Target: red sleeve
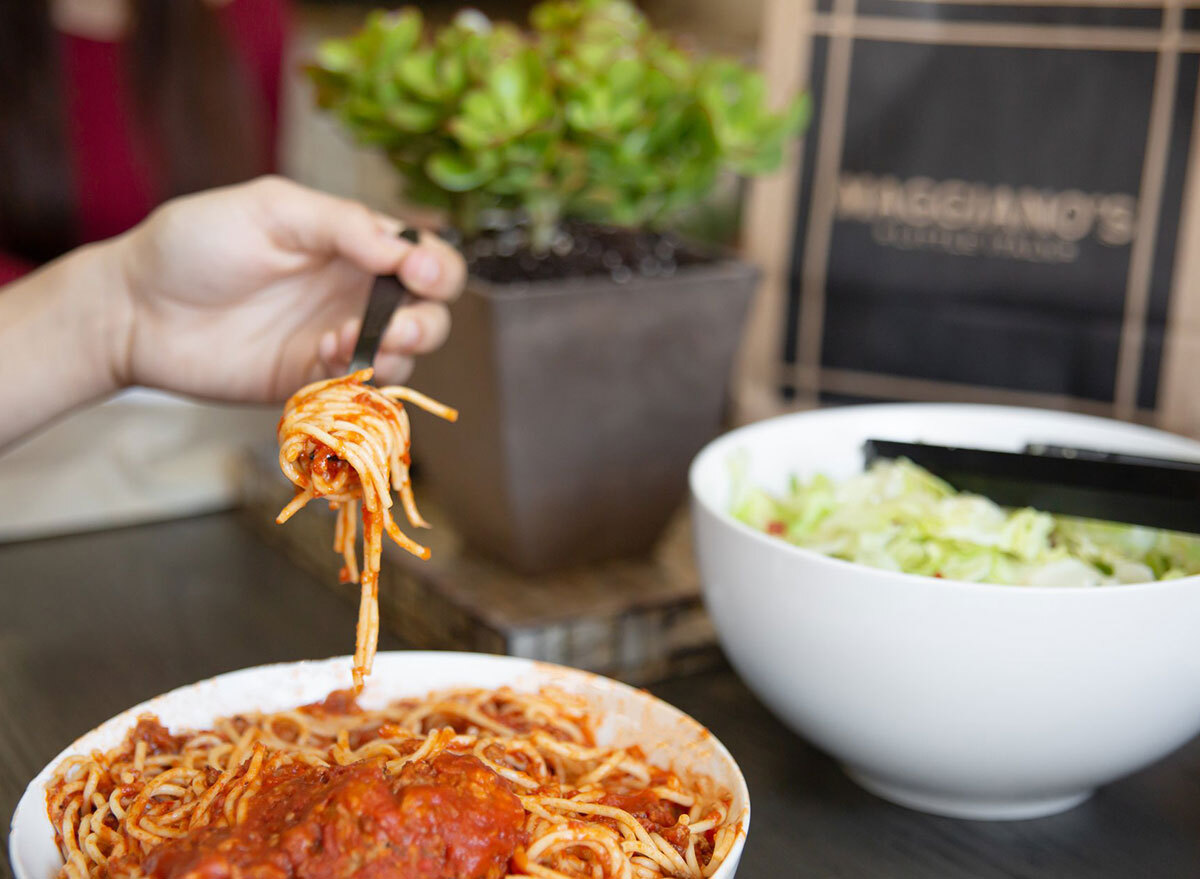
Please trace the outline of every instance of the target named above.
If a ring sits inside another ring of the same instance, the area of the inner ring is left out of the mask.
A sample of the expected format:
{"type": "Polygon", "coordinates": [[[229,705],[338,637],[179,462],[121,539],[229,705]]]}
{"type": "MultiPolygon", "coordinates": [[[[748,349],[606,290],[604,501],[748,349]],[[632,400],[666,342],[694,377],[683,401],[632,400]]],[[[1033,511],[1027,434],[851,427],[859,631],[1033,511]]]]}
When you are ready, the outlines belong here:
{"type": "Polygon", "coordinates": [[[287,0],[233,0],[221,9],[223,24],[238,53],[242,57],[260,90],[268,115],[268,140],[272,147],[271,165],[274,166],[278,139],[282,79],[289,19],[287,0]]]}
{"type": "Polygon", "coordinates": [[[18,279],[36,268],[36,265],[21,258],[0,251],[0,287],[18,279]]]}

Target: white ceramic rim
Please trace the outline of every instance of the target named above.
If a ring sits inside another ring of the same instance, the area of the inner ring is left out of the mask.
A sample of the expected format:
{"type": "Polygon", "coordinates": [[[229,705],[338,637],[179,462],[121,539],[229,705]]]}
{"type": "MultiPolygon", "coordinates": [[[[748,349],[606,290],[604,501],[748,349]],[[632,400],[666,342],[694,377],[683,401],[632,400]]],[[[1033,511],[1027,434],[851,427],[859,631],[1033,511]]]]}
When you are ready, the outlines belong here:
{"type": "MultiPolygon", "coordinates": [[[[693,502],[736,531],[758,541],[770,550],[790,553],[811,563],[830,566],[835,570],[848,568],[873,571],[901,581],[920,584],[926,588],[969,589],[991,592],[1005,592],[1018,595],[1041,594],[1075,594],[1081,596],[1109,595],[1154,590],[1195,589],[1200,582],[1200,574],[1169,580],[1088,588],[1056,586],[1017,586],[941,578],[875,568],[824,554],[769,535],[738,520],[728,510],[717,508],[698,488],[700,469],[709,466],[709,459],[733,453],[738,441],[757,433],[776,429],[779,423],[832,412],[876,412],[883,416],[889,411],[923,409],[942,412],[975,410],[993,413],[1004,412],[1013,414],[1032,413],[1044,418],[1048,410],[1031,408],[983,404],[931,403],[883,403],[831,407],[784,414],[755,422],[730,431],[711,441],[697,454],[689,468],[689,488],[693,502]]],[[[1196,458],[1200,461],[1200,442],[1153,428],[1080,413],[1053,412],[1061,418],[1099,424],[1120,424],[1130,430],[1196,443],[1196,458]]]]}
{"type": "MultiPolygon", "coordinates": [[[[577,691],[616,692],[636,700],[693,730],[695,739],[711,750],[711,757],[725,765],[733,788],[729,792],[736,802],[739,798],[744,805],[738,821],[739,829],[733,846],[721,866],[709,879],[733,879],[749,831],[751,809],[749,791],[742,771],[724,744],[703,725],[686,713],[648,692],[604,676],[566,666],[509,656],[455,651],[402,651],[381,651],[376,660],[403,657],[415,662],[448,661],[484,663],[498,667],[507,666],[512,684],[520,688],[523,675],[532,684],[572,683],[577,691]]],[[[59,753],[30,781],[17,804],[10,821],[8,850],[15,879],[53,879],[39,876],[22,859],[18,846],[18,826],[29,812],[40,818],[33,822],[46,832],[53,832],[45,810],[45,787],[55,768],[65,758],[79,752],[83,743],[97,736],[130,729],[140,714],[157,711],[155,706],[164,700],[181,698],[185,693],[208,687],[218,688],[273,670],[340,667],[348,684],[352,657],[340,656],[323,659],[270,663],[236,670],[175,688],[123,711],[77,738],[59,753]]],[[[389,688],[388,699],[423,695],[431,689],[440,689],[443,685],[428,685],[406,680],[394,691],[389,688]]],[[[466,680],[461,685],[471,686],[473,682],[466,680]]]]}

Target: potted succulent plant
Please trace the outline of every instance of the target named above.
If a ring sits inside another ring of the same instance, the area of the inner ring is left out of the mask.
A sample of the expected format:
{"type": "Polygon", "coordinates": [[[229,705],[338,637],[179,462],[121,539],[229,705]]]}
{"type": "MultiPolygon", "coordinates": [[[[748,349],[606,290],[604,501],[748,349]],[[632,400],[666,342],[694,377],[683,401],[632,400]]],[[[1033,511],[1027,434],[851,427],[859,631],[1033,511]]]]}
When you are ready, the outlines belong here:
{"type": "Polygon", "coordinates": [[[767,108],[762,77],[733,60],[696,57],[659,32],[627,0],[552,0],[533,9],[528,30],[492,22],[472,10],[428,34],[416,9],[375,14],[350,38],[325,43],[311,69],[319,105],[332,112],[359,142],[383,149],[404,180],[406,197],[443,207],[471,267],[471,283],[453,313],[454,329],[447,347],[419,363],[415,383],[459,408],[464,417],[452,431],[422,424],[422,469],[468,541],[522,570],[533,571],[649,550],[683,497],[688,461],[720,425],[729,373],[757,271],[729,255],[689,243],[668,231],[670,222],[704,200],[723,173],[754,174],[774,169],[805,118],[802,98],[777,113],[767,108]]]}

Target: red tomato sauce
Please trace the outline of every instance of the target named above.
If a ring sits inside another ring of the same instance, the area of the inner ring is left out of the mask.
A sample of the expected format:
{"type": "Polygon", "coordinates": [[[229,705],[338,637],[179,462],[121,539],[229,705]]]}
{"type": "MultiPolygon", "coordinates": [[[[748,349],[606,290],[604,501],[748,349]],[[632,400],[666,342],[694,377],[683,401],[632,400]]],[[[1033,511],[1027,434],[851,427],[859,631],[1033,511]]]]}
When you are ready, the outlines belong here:
{"type": "Polygon", "coordinates": [[[366,761],[327,769],[293,762],[268,773],[250,804],[246,819],[235,827],[205,828],[158,846],[142,861],[142,872],[155,879],[350,879],[501,879],[516,848],[525,843],[524,811],[519,800],[500,777],[472,756],[444,752],[428,762],[408,764],[394,777],[385,776],[382,759],[366,761]]]}

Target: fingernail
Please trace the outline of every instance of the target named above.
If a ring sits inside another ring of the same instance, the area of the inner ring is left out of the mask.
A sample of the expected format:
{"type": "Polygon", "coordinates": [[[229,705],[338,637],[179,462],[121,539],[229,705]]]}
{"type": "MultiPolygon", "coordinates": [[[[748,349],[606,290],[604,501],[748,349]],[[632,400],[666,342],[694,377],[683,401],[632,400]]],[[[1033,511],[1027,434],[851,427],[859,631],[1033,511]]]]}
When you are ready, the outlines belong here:
{"type": "Polygon", "coordinates": [[[425,249],[417,248],[404,261],[404,273],[409,278],[410,282],[423,289],[428,289],[434,286],[440,278],[441,272],[441,265],[436,256],[425,249]]]}
{"type": "Polygon", "coordinates": [[[397,335],[399,347],[406,350],[413,348],[419,341],[421,334],[421,328],[416,320],[409,318],[405,318],[400,321],[397,335]]]}

